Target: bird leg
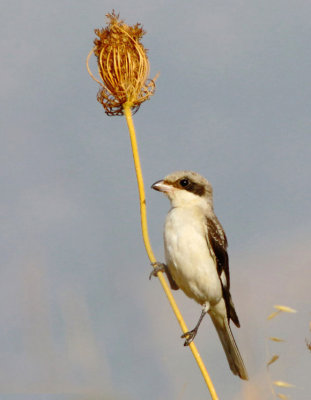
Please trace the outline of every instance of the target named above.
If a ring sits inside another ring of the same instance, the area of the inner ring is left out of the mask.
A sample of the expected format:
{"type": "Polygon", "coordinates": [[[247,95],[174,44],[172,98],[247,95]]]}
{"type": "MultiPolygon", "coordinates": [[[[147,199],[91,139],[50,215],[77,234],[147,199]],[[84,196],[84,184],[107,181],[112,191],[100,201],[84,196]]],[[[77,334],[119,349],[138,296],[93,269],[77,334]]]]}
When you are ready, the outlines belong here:
{"type": "Polygon", "coordinates": [[[149,276],[149,279],[150,281],[153,276],[157,276],[158,272],[166,272],[167,270],[167,266],[163,263],[157,262],[151,263],[152,267],[153,265],[153,270],[151,272],[149,276]]]}
{"type": "Polygon", "coordinates": [[[194,339],[198,331],[200,325],[204,317],[207,314],[208,310],[208,309],[205,305],[204,308],[203,308],[199,319],[194,329],[185,333],[181,336],[181,338],[185,338],[184,346],[189,346],[189,345],[194,339]]]}
{"type": "Polygon", "coordinates": [[[157,262],[150,264],[154,267],[149,276],[149,281],[152,277],[153,276],[157,276],[158,272],[165,272],[166,274],[172,290],[178,290],[179,288],[169,271],[169,270],[166,264],[158,262],[157,262]]]}

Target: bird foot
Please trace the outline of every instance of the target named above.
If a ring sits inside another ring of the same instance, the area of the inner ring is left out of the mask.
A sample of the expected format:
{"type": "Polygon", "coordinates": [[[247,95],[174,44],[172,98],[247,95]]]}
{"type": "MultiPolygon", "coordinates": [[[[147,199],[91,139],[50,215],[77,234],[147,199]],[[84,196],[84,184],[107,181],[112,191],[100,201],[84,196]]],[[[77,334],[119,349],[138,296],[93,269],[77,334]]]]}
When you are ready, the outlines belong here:
{"type": "Polygon", "coordinates": [[[193,329],[193,330],[187,332],[182,335],[181,334],[181,338],[185,338],[186,339],[184,343],[184,346],[189,346],[189,345],[194,339],[197,333],[197,329],[193,329]]]}
{"type": "Polygon", "coordinates": [[[158,272],[166,272],[166,265],[163,263],[157,262],[151,263],[152,267],[153,265],[153,270],[151,272],[149,276],[149,281],[153,276],[157,276],[158,272]]]}

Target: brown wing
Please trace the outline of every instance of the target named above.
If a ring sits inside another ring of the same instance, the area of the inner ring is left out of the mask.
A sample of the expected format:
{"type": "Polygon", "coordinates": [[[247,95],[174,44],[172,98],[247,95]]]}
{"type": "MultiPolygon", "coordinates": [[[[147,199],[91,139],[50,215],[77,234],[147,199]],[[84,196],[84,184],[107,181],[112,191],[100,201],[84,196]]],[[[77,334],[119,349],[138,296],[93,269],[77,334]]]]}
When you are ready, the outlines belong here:
{"type": "Polygon", "coordinates": [[[236,326],[240,327],[239,320],[235,310],[234,305],[231,298],[230,289],[229,257],[228,256],[227,249],[228,245],[226,236],[224,231],[221,225],[216,216],[213,219],[207,218],[207,231],[208,241],[212,251],[215,257],[217,266],[217,270],[222,286],[223,292],[223,296],[226,304],[228,319],[232,319],[236,326]]]}

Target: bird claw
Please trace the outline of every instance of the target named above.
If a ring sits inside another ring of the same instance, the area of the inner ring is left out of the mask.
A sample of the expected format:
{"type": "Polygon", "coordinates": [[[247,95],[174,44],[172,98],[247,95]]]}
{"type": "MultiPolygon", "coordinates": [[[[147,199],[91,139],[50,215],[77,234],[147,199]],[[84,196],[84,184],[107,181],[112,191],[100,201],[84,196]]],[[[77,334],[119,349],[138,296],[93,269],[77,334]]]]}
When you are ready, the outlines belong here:
{"type": "Polygon", "coordinates": [[[150,264],[154,267],[149,276],[149,279],[150,281],[153,276],[157,276],[158,272],[164,272],[166,271],[166,267],[165,264],[159,262],[155,262],[150,264]]]}
{"type": "Polygon", "coordinates": [[[181,338],[185,338],[186,339],[184,343],[184,346],[189,346],[189,345],[194,339],[197,333],[197,329],[193,329],[193,330],[187,332],[182,335],[181,334],[181,338]]]}

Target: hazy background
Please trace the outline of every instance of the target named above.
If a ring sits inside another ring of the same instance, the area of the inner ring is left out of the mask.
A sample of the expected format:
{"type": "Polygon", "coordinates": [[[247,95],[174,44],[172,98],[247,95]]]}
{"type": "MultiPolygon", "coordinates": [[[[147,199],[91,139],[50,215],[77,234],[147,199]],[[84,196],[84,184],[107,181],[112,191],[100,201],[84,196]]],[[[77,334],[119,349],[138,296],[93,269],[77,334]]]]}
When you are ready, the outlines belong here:
{"type": "MultiPolygon", "coordinates": [[[[143,42],[149,50],[152,76],[160,72],[155,96],[134,116],[146,188],[151,241],[158,259],[163,261],[162,228],[169,203],[161,194],[151,191],[150,184],[177,169],[192,169],[206,176],[214,187],[215,209],[229,237],[232,293],[242,328],[233,330],[252,380],[248,383],[242,382],[230,372],[222,349],[209,319],[204,320],[196,342],[221,399],[236,400],[273,399],[265,364],[274,352],[282,356],[270,369],[270,379],[290,381],[297,388],[278,390],[298,400],[310,399],[311,354],[304,340],[310,340],[310,244],[311,96],[310,1],[188,1],[182,0],[70,1],[2,0],[0,17],[1,68],[1,167],[0,384],[0,400],[59,400],[208,399],[209,395],[189,349],[183,348],[179,327],[157,279],[148,280],[150,266],[141,240],[137,189],[125,118],[106,116],[96,97],[98,86],[87,74],[85,60],[94,39],[93,29],[106,25],[105,14],[114,8],[129,23],[142,22],[147,32],[143,42]],[[298,314],[284,314],[269,322],[266,318],[276,304],[285,304],[298,310],[298,314]],[[269,335],[285,338],[286,343],[266,345],[269,335]]],[[[176,299],[190,329],[197,321],[201,308],[181,293],[176,293],[176,299]]]]}

